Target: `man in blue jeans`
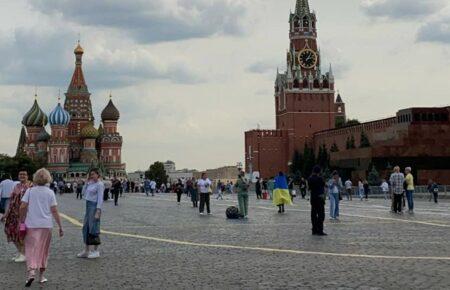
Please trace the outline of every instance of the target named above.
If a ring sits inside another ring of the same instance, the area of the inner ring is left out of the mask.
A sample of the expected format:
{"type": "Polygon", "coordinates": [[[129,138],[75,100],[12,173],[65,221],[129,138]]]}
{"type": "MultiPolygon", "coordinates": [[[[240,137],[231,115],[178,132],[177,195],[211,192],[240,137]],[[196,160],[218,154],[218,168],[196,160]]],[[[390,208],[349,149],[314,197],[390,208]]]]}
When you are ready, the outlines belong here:
{"type": "Polygon", "coordinates": [[[411,172],[412,171],[411,167],[406,167],[405,170],[405,174],[406,192],[406,196],[408,204],[408,209],[410,214],[412,214],[414,210],[414,203],[413,196],[415,188],[414,185],[414,178],[411,172]]]}
{"type": "Polygon", "coordinates": [[[341,179],[337,171],[333,171],[332,177],[328,182],[328,187],[330,202],[330,220],[338,220],[339,218],[339,194],[343,187],[341,179]]]}

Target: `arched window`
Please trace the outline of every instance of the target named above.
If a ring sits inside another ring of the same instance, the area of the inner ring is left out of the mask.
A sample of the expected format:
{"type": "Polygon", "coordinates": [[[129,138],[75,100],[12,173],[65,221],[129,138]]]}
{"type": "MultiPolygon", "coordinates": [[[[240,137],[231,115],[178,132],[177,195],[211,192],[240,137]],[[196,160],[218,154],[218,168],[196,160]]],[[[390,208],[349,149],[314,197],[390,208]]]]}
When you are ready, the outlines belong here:
{"type": "Polygon", "coordinates": [[[309,22],[310,24],[309,19],[306,15],[303,19],[303,27],[307,29],[309,29],[309,22]]]}
{"type": "Polygon", "coordinates": [[[309,87],[309,83],[307,78],[304,78],[303,81],[303,88],[308,88],[309,87]]]}

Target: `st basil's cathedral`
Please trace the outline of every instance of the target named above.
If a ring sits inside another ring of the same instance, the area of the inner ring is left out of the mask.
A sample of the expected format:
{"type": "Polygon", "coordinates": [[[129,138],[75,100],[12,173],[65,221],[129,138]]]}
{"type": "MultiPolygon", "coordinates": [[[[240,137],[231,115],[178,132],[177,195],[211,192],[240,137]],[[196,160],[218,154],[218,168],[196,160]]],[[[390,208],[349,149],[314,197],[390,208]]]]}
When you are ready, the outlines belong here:
{"type": "Polygon", "coordinates": [[[83,48],[78,44],[74,51],[75,57],[75,69],[70,84],[66,93],[64,105],[59,100],[55,107],[48,116],[44,112],[40,107],[36,97],[31,108],[24,116],[22,120],[22,127],[17,150],[17,154],[24,153],[32,159],[46,165],[55,178],[74,179],[86,176],[89,169],[95,167],[99,168],[104,175],[121,177],[126,175],[125,166],[121,159],[121,152],[123,139],[117,129],[120,114],[113,102],[111,97],[101,114],[101,123],[98,128],[95,127],[90,94],[84,78],[82,67],[83,48]],[[46,129],[48,123],[52,132],[49,134],[46,129]]]}

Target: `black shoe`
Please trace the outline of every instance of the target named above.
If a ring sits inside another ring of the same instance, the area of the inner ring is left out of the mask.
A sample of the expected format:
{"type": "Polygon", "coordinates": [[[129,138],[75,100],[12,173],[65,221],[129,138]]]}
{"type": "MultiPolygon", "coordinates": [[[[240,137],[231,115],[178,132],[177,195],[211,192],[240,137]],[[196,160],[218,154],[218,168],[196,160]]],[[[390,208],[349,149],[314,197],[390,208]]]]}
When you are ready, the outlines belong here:
{"type": "Polygon", "coordinates": [[[322,233],[317,233],[318,236],[326,236],[328,235],[324,232],[320,232],[322,233]]]}
{"type": "Polygon", "coordinates": [[[25,287],[28,287],[26,288],[30,287],[35,278],[29,278],[26,282],[25,287]]]}

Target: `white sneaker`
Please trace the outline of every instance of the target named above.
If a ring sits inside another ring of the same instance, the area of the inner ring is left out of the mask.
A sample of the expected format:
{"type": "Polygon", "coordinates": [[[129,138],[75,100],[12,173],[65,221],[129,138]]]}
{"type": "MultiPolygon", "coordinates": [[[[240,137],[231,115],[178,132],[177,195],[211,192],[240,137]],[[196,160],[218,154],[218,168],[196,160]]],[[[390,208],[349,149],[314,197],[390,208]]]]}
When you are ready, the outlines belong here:
{"type": "Polygon", "coordinates": [[[204,215],[204,213],[202,212],[200,212],[200,215],[204,215]]]}
{"type": "Polygon", "coordinates": [[[95,259],[100,257],[100,255],[99,251],[91,251],[87,257],[89,259],[95,259]]]}
{"type": "Polygon", "coordinates": [[[78,259],[79,258],[87,258],[89,254],[88,252],[84,251],[77,254],[78,259]]]}
{"type": "Polygon", "coordinates": [[[26,257],[24,255],[20,254],[14,261],[14,262],[19,263],[27,262],[26,261],[26,257]]]}
{"type": "Polygon", "coordinates": [[[15,254],[17,255],[15,256],[10,260],[14,261],[18,258],[19,258],[20,255],[19,254],[15,254]]]}

